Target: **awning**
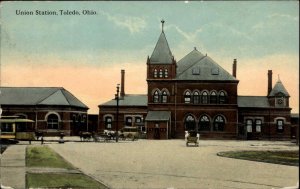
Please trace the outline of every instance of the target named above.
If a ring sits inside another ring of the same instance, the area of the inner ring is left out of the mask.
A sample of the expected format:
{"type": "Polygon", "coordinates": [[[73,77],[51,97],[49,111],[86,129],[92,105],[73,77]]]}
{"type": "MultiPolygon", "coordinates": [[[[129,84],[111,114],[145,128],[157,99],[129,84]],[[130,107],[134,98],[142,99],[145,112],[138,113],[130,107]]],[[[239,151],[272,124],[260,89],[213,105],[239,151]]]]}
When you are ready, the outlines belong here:
{"type": "Polygon", "coordinates": [[[169,111],[149,111],[145,119],[147,121],[169,121],[171,116],[171,112],[169,111]]]}

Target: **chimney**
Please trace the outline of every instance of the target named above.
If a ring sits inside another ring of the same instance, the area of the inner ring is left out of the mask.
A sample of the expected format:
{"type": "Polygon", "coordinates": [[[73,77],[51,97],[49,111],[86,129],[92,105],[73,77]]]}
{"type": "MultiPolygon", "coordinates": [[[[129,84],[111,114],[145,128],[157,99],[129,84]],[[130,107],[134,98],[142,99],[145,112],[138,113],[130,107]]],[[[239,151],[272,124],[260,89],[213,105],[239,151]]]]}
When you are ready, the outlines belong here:
{"type": "Polygon", "coordinates": [[[125,95],[125,70],[121,70],[121,87],[120,96],[122,99],[125,95]]]}
{"type": "Polygon", "coordinates": [[[233,65],[232,75],[236,78],[236,74],[237,64],[237,60],[235,59],[234,58],[233,65]]]}
{"type": "Polygon", "coordinates": [[[269,95],[272,89],[272,70],[268,70],[268,94],[266,95],[269,95]]]}

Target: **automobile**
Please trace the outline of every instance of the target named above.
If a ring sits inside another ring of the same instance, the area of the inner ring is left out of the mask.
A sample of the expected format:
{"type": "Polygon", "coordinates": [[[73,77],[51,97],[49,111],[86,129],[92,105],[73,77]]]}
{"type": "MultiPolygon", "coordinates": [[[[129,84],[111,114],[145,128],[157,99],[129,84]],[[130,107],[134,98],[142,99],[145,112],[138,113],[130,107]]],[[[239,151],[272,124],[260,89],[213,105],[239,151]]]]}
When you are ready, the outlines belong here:
{"type": "Polygon", "coordinates": [[[122,128],[119,133],[119,138],[122,138],[124,140],[129,139],[133,140],[137,140],[139,137],[139,129],[136,127],[132,127],[126,126],[122,128]]]}

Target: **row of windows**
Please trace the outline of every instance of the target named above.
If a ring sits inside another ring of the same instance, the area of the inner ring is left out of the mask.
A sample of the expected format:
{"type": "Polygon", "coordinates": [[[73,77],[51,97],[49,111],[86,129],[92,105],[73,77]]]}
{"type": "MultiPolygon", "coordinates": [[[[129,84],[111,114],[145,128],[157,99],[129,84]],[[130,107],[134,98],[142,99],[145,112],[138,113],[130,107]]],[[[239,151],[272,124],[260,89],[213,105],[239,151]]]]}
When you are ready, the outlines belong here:
{"type": "Polygon", "coordinates": [[[196,120],[194,116],[192,115],[188,115],[185,119],[184,123],[185,127],[185,130],[189,130],[204,131],[224,131],[225,123],[225,117],[222,115],[218,115],[211,121],[209,117],[205,115],[201,116],[199,120],[198,124],[196,124],[196,120]]]}
{"type": "MultiPolygon", "coordinates": [[[[47,129],[54,129],[58,130],[59,128],[59,121],[60,119],[59,114],[55,113],[49,113],[51,114],[47,114],[45,118],[46,118],[47,124],[47,129]]],[[[87,116],[85,115],[79,115],[81,114],[75,115],[75,113],[72,117],[73,124],[74,123],[85,123],[87,118],[87,116]]],[[[28,117],[24,114],[16,114],[19,118],[23,118],[25,119],[28,117]]]]}
{"type": "MultiPolygon", "coordinates": [[[[126,116],[124,121],[124,125],[127,126],[133,126],[138,125],[142,123],[143,119],[141,116],[126,116]]],[[[113,116],[105,116],[104,120],[105,124],[105,128],[107,129],[111,129],[112,128],[113,116]]]]}
{"type": "MultiPolygon", "coordinates": [[[[227,97],[226,93],[224,91],[220,91],[218,94],[216,91],[213,91],[209,92],[205,90],[201,92],[195,91],[192,94],[189,90],[184,93],[184,103],[204,104],[222,104],[226,103],[227,97]]],[[[158,89],[154,91],[153,96],[153,102],[156,103],[167,103],[168,101],[168,99],[169,93],[167,89],[162,89],[164,90],[160,91],[158,89]]]]}
{"type": "MultiPolygon", "coordinates": [[[[257,119],[253,121],[254,120],[248,119],[246,121],[246,128],[248,133],[256,132],[259,133],[261,132],[261,128],[263,123],[261,119],[257,119]]],[[[283,133],[284,131],[284,120],[282,119],[277,119],[276,122],[276,128],[278,133],[283,133]]]]}
{"type": "Polygon", "coordinates": [[[168,73],[169,75],[168,70],[169,69],[164,68],[166,69],[158,69],[160,70],[154,69],[153,73],[153,77],[155,78],[159,78],[157,77],[162,78],[168,78],[168,73]]]}
{"type": "Polygon", "coordinates": [[[224,91],[220,91],[218,94],[216,91],[207,92],[209,91],[205,90],[201,92],[195,91],[192,94],[190,91],[186,91],[184,94],[184,102],[186,103],[203,104],[224,104],[226,101],[226,94],[224,91]]]}

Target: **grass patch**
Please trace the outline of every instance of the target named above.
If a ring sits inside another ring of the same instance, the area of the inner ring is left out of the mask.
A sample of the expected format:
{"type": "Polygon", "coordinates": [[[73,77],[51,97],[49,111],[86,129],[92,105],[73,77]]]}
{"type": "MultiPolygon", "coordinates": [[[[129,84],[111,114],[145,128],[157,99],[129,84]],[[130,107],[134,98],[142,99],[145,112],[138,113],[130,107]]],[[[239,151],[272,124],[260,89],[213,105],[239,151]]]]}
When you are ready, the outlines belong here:
{"type": "Polygon", "coordinates": [[[46,146],[37,146],[33,147],[28,147],[26,150],[26,166],[31,167],[42,167],[57,168],[74,169],[74,168],[70,163],[66,162],[63,158],[48,147],[46,146]]]}
{"type": "Polygon", "coordinates": [[[74,189],[87,188],[92,189],[90,188],[97,189],[106,189],[107,187],[94,180],[89,177],[82,174],[69,174],[63,173],[65,174],[48,173],[38,174],[34,173],[30,173],[26,175],[27,188],[56,188],[65,189],[70,188],[74,189]]]}
{"type": "Polygon", "coordinates": [[[278,164],[289,165],[295,166],[299,166],[299,151],[231,151],[227,152],[221,152],[217,154],[220,156],[232,158],[248,160],[263,162],[278,164]]]}

